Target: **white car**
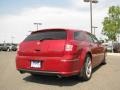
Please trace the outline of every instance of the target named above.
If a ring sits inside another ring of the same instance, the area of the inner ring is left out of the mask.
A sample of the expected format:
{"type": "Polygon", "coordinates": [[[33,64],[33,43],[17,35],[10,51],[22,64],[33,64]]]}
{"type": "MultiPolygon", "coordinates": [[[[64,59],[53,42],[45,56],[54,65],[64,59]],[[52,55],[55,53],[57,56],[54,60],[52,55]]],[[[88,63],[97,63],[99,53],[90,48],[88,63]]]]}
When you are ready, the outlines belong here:
{"type": "Polygon", "coordinates": [[[113,47],[112,43],[105,43],[101,44],[104,45],[106,47],[107,51],[112,52],[113,48],[113,47]]]}

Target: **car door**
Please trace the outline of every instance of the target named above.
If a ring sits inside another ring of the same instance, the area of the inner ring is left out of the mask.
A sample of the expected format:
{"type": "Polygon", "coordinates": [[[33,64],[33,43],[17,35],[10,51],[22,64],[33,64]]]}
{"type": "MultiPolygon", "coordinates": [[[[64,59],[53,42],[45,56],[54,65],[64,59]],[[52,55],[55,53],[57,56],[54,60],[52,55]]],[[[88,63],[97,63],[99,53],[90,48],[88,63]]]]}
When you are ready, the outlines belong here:
{"type": "Polygon", "coordinates": [[[98,64],[98,56],[99,52],[98,43],[97,45],[96,40],[95,42],[92,36],[93,35],[89,33],[87,34],[88,36],[89,47],[91,50],[92,56],[92,60],[93,68],[97,66],[98,64]]]}
{"type": "Polygon", "coordinates": [[[91,34],[91,36],[93,40],[94,45],[96,46],[96,51],[95,49],[96,53],[96,57],[97,57],[96,61],[96,65],[100,64],[102,62],[104,55],[104,49],[102,45],[95,36],[91,34]]]}

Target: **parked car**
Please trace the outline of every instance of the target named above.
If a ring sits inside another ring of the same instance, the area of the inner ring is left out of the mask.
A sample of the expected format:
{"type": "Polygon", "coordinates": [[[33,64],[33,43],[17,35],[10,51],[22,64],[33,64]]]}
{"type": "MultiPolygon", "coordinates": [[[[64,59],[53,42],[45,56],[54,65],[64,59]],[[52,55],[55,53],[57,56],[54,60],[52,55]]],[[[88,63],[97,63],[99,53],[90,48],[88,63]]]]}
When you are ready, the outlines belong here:
{"type": "Polygon", "coordinates": [[[3,45],[4,44],[0,44],[0,51],[2,51],[3,45]]]}
{"type": "Polygon", "coordinates": [[[114,43],[113,44],[113,51],[116,53],[120,53],[120,43],[116,42],[114,43]]]}
{"type": "Polygon", "coordinates": [[[94,35],[88,32],[84,31],[68,29],[43,29],[45,30],[36,31],[32,32],[28,37],[26,37],[24,41],[20,43],[19,48],[17,52],[16,61],[16,66],[17,70],[21,73],[30,73],[33,75],[39,74],[48,75],[56,75],[60,77],[67,77],[71,76],[76,75],[83,78],[84,80],[88,80],[91,78],[92,74],[92,69],[101,64],[105,64],[106,62],[106,58],[105,60],[106,54],[106,50],[103,46],[94,35]]]}
{"type": "Polygon", "coordinates": [[[16,51],[17,49],[17,44],[6,43],[2,45],[1,50],[2,51],[16,51]]]}
{"type": "Polygon", "coordinates": [[[17,51],[17,44],[12,44],[11,51],[17,51]]]}
{"type": "Polygon", "coordinates": [[[9,51],[10,44],[3,44],[2,51],[9,51]]]}
{"type": "Polygon", "coordinates": [[[103,44],[106,48],[108,52],[112,52],[113,51],[113,47],[112,43],[110,43],[106,42],[108,43],[103,43],[103,44]]]}
{"type": "Polygon", "coordinates": [[[113,42],[106,42],[108,43],[104,43],[102,44],[106,47],[108,52],[112,52],[113,51],[115,53],[120,53],[120,43],[116,42],[111,43],[113,42]]]}

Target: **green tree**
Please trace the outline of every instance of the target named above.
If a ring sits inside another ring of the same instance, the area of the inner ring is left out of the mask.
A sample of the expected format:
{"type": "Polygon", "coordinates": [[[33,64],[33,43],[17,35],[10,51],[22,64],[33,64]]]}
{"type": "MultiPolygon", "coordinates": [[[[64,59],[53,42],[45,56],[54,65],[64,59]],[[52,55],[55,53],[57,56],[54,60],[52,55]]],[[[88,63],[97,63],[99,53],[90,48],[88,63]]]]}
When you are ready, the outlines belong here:
{"type": "Polygon", "coordinates": [[[104,35],[106,35],[109,39],[110,40],[114,40],[115,42],[117,38],[117,34],[120,33],[120,6],[111,6],[110,8],[109,6],[108,16],[104,18],[103,25],[103,31],[102,31],[104,35]]]}

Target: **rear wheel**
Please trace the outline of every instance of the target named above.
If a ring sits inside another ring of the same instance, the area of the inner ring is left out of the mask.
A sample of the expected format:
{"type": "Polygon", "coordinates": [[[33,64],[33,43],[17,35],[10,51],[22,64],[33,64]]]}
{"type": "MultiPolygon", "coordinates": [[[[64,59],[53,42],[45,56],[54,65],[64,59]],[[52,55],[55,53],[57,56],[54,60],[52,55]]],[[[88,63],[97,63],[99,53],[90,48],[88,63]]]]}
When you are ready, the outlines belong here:
{"type": "Polygon", "coordinates": [[[87,55],[85,59],[85,61],[83,69],[81,73],[82,73],[81,78],[82,76],[82,79],[86,81],[90,79],[92,75],[92,61],[90,55],[87,55]]]}

